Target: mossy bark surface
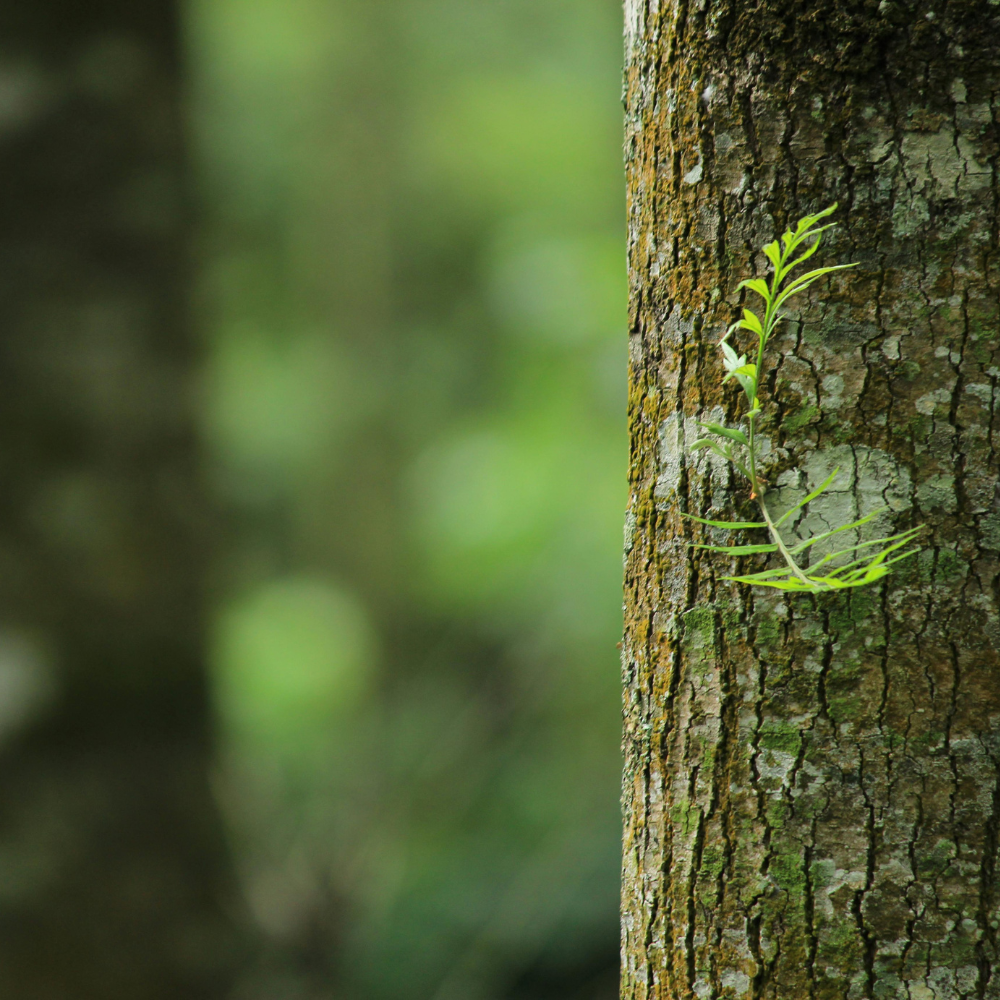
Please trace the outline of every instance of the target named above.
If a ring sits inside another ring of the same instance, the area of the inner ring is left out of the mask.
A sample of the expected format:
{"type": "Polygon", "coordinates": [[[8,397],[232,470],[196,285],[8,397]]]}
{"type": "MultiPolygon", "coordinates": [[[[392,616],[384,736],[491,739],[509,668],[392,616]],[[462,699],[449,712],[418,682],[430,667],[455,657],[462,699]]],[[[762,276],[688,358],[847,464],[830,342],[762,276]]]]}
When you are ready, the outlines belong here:
{"type": "Polygon", "coordinates": [[[180,5],[172,0],[32,0],[0,5],[0,539],[0,994],[20,1000],[218,1000],[227,995],[244,944],[233,906],[228,854],[207,778],[212,759],[202,633],[203,583],[211,520],[201,486],[195,434],[195,343],[188,319],[191,220],[181,102],[180,5]]]}
{"type": "Polygon", "coordinates": [[[1000,499],[994,438],[1000,375],[997,124],[1000,89],[1000,7],[987,3],[825,2],[626,0],[626,152],[629,196],[631,468],[626,550],[623,998],[905,998],[917,1000],[1000,997],[998,834],[1000,823],[1000,499]],[[842,207],[816,264],[860,262],[803,295],[770,348],[774,377],[765,382],[768,497],[779,507],[839,465],[833,497],[810,526],[884,506],[887,527],[926,523],[923,552],[882,584],[836,596],[785,595],[726,583],[721,577],[763,565],[688,548],[687,542],[725,540],[680,515],[757,518],[744,481],[722,462],[691,451],[698,418],[740,420],[739,390],[722,382],[717,342],[737,313],[739,280],[767,269],[759,248],[804,214],[838,201],[842,207]]]}

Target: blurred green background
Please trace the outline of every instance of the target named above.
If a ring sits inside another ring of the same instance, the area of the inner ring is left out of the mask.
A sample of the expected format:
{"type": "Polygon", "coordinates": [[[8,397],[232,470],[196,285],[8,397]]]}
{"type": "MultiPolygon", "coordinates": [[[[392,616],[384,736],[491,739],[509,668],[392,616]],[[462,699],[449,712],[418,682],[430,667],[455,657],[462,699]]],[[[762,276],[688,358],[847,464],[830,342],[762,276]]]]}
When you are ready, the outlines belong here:
{"type": "Polygon", "coordinates": [[[257,942],[235,997],[466,1000],[477,998],[609,998],[617,995],[620,559],[625,489],[624,187],[620,162],[621,15],[618,0],[187,0],[187,87],[199,190],[198,319],[207,352],[200,403],[212,485],[227,525],[212,580],[211,684],[221,725],[214,782],[257,942]]]}

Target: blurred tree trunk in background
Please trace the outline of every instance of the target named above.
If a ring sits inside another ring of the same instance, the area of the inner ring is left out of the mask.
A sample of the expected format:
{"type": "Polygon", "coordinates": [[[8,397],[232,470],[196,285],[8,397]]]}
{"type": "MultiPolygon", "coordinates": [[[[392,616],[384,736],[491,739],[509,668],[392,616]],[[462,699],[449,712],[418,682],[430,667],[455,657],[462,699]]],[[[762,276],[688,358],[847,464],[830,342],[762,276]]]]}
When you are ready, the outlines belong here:
{"type": "Polygon", "coordinates": [[[0,13],[0,637],[0,865],[0,994],[21,999],[65,997],[133,1000],[224,996],[235,940],[220,901],[227,865],[206,777],[209,752],[200,624],[206,523],[193,433],[192,340],[188,326],[188,213],[180,106],[177,10],[171,0],[47,0],[5,5],[0,13]]]}
{"type": "Polygon", "coordinates": [[[630,202],[631,492],[627,535],[625,848],[623,934],[623,997],[999,997],[997,855],[1000,820],[1000,672],[997,661],[1000,510],[993,432],[998,370],[996,95],[1000,89],[1000,10],[985,3],[764,2],[752,9],[722,0],[694,5],[628,1],[627,155],[630,202]],[[926,550],[884,585],[820,600],[748,590],[720,581],[733,567],[725,556],[695,554],[684,542],[699,535],[678,513],[729,515],[746,503],[745,492],[727,470],[690,453],[695,419],[716,412],[739,420],[736,392],[722,392],[716,343],[735,313],[737,281],[764,268],[758,248],[798,218],[837,200],[840,226],[816,259],[825,264],[859,260],[859,268],[815,286],[771,349],[781,365],[771,393],[784,419],[769,424],[775,503],[838,464],[842,491],[859,506],[887,503],[900,526],[926,522],[926,550]]]}

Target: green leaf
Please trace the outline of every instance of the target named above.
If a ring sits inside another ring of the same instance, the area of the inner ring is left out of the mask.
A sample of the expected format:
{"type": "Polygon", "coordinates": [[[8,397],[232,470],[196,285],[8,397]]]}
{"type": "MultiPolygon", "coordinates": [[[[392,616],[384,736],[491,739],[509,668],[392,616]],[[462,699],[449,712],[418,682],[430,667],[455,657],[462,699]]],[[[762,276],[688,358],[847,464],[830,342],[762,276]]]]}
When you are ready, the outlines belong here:
{"type": "MultiPolygon", "coordinates": [[[[775,270],[776,284],[780,284],[788,273],[817,251],[821,241],[822,233],[837,224],[832,223],[820,227],[815,224],[836,210],[835,204],[815,215],[805,216],[798,221],[794,232],[788,230],[781,236],[781,245],[784,249],[778,261],[772,260],[775,270]],[[813,237],[813,242],[806,251],[795,260],[786,263],[798,247],[813,237]]],[[[764,252],[767,253],[768,248],[764,247],[764,252]]]]}
{"type": "Polygon", "coordinates": [[[919,548],[914,548],[895,556],[891,559],[885,559],[880,565],[887,568],[895,564],[920,553],[923,550],[919,548]]]}
{"type": "Polygon", "coordinates": [[[796,231],[792,237],[792,248],[793,250],[802,244],[811,237],[816,237],[817,240],[821,238],[821,234],[827,230],[836,226],[836,223],[828,223],[822,226],[815,226],[816,217],[813,217],[814,220],[812,224],[805,226],[801,225],[810,217],[805,217],[797,226],[796,231]]]}
{"type": "Polygon", "coordinates": [[[756,364],[745,364],[729,371],[723,379],[721,384],[725,384],[730,378],[735,378],[743,387],[745,391],[748,391],[748,385],[752,387],[754,396],[756,391],[756,364]]]}
{"type": "Polygon", "coordinates": [[[804,234],[801,240],[803,242],[810,235],[815,235],[816,239],[812,243],[799,257],[789,263],[784,270],[786,274],[795,268],[799,266],[806,260],[816,253],[822,241],[821,233],[831,226],[824,226],[812,233],[804,234]]]}
{"type": "Polygon", "coordinates": [[[765,280],[758,278],[752,278],[741,281],[736,287],[736,291],[747,288],[761,296],[766,302],[770,302],[771,294],[770,289],[765,280]]]}
{"type": "MultiPolygon", "coordinates": [[[[858,530],[882,512],[877,511],[813,536],[786,549],[777,532],[777,527],[826,492],[840,472],[836,468],[819,487],[813,490],[772,525],[764,508],[765,522],[734,522],[716,521],[685,514],[687,518],[710,527],[727,530],[753,530],[771,527],[775,543],[721,546],[693,542],[690,546],[731,556],[782,553],[786,565],[740,576],[724,577],[728,581],[792,592],[821,594],[870,584],[889,574],[894,564],[915,554],[920,548],[907,548],[922,529],[922,525],[883,538],[857,543],[823,556],[803,571],[794,557],[843,532],[858,530]],[[851,559],[842,566],[834,566],[834,560],[851,559]]],[[[750,402],[747,417],[751,431],[762,406],[755,393],[764,369],[760,363],[770,335],[783,318],[779,308],[793,296],[831,273],[857,266],[857,263],[815,268],[786,283],[786,277],[817,253],[825,231],[835,223],[818,224],[837,209],[836,203],[819,212],[799,219],[796,227],[762,248],[774,271],[770,283],[762,278],[749,278],[737,284],[737,291],[747,288],[762,297],[767,307],[763,318],[747,307],[743,309],[742,318],[731,324],[721,342],[726,371],[722,384],[732,378],[738,381],[750,402]],[[745,330],[758,336],[757,364],[748,363],[727,340],[738,330],[745,330]]],[[[713,423],[699,422],[712,435],[740,443],[749,449],[751,462],[760,457],[745,433],[713,423]]],[[[708,448],[725,457],[749,479],[749,471],[734,458],[732,443],[720,445],[706,438],[695,443],[694,448],[708,448]]]]}
{"type": "Polygon", "coordinates": [[[706,428],[712,433],[738,442],[744,445],[749,445],[749,441],[743,432],[739,430],[725,427],[717,423],[697,421],[700,426],[706,428]]]}
{"type": "Polygon", "coordinates": [[[737,379],[752,407],[757,400],[757,365],[740,365],[739,369],[735,368],[722,379],[723,386],[732,378],[737,379]]]}
{"type": "Polygon", "coordinates": [[[796,577],[786,580],[777,579],[759,580],[752,577],[738,576],[721,577],[722,580],[772,588],[788,591],[813,592],[819,591],[819,587],[805,585],[796,577]]]}
{"type": "Polygon", "coordinates": [[[831,577],[839,577],[852,578],[867,571],[870,566],[876,564],[890,565],[909,555],[921,550],[915,549],[889,560],[886,556],[910,543],[914,538],[913,534],[909,537],[904,538],[873,556],[867,555],[830,571],[827,575],[831,577]]]}
{"type": "Polygon", "coordinates": [[[837,209],[837,202],[818,213],[804,216],[798,220],[794,233],[788,233],[796,246],[811,236],[822,232],[836,225],[836,222],[817,227],[817,223],[832,214],[837,209]]]}
{"type": "Polygon", "coordinates": [[[734,373],[734,376],[742,388],[751,406],[756,403],[756,380],[752,379],[748,376],[734,373]]]}
{"type": "Polygon", "coordinates": [[[775,523],[776,527],[781,525],[793,513],[821,495],[829,486],[833,481],[839,472],[838,466],[823,483],[815,490],[809,494],[801,501],[780,517],[775,523]]]}
{"type": "Polygon", "coordinates": [[[861,585],[850,581],[845,581],[837,579],[831,579],[828,577],[816,577],[817,585],[817,592],[844,589],[851,587],[861,585]]]}
{"type": "Polygon", "coordinates": [[[746,365],[746,355],[738,356],[724,336],[720,344],[724,354],[724,363],[728,374],[723,378],[722,385],[733,376],[741,386],[751,406],[755,406],[757,385],[756,374],[756,365],[746,365]]]}
{"type": "Polygon", "coordinates": [[[857,520],[822,533],[805,540],[789,550],[791,555],[796,555],[810,547],[839,533],[857,528],[869,522],[880,513],[884,512],[888,508],[882,508],[857,520]]]}
{"type": "Polygon", "coordinates": [[[688,543],[690,546],[734,556],[740,556],[761,553],[772,553],[777,551],[777,545],[773,543],[765,544],[756,544],[725,546],[720,546],[698,543],[688,543]]]}
{"type": "Polygon", "coordinates": [[[724,339],[719,343],[724,356],[724,363],[729,371],[744,364],[746,360],[746,355],[738,356],[730,344],[724,339]]]}
{"type": "Polygon", "coordinates": [[[694,451],[705,449],[709,449],[724,459],[731,460],[731,456],[724,452],[717,443],[707,438],[696,440],[689,450],[694,451]]]}
{"type": "Polygon", "coordinates": [[[814,238],[812,243],[808,247],[799,257],[786,263],[778,274],[777,278],[779,285],[789,273],[800,265],[817,251],[822,241],[822,235],[826,230],[835,227],[835,222],[823,226],[811,228],[801,231],[797,231],[791,242],[786,243],[786,256],[791,257],[801,244],[810,238],[814,238]]]}
{"type": "MultiPolygon", "coordinates": [[[[797,225],[797,234],[801,233],[805,234],[807,230],[811,229],[818,221],[829,216],[839,208],[836,202],[817,213],[812,215],[807,215],[800,219],[797,225]]],[[[830,227],[826,226],[824,229],[830,227]]]]}
{"type": "Polygon", "coordinates": [[[772,579],[776,579],[793,575],[794,571],[785,565],[779,568],[765,570],[737,577],[723,579],[738,579],[742,582],[754,582],[772,579]]]}
{"type": "MultiPolygon", "coordinates": [[[[826,555],[806,570],[807,574],[813,572],[820,567],[840,557],[862,549],[886,543],[894,543],[887,546],[883,553],[887,554],[905,545],[917,535],[925,527],[921,525],[897,534],[856,544],[826,555]]],[[[831,574],[840,574],[851,568],[877,556],[864,556],[831,571],[831,574]]]]}
{"type": "MultiPolygon", "coordinates": [[[[853,569],[846,573],[843,572],[848,567],[841,567],[827,575],[824,579],[834,580],[834,573],[843,574],[842,578],[847,586],[859,586],[888,574],[891,566],[919,553],[922,549],[916,548],[908,550],[890,559],[885,559],[885,555],[889,552],[897,549],[901,546],[893,546],[888,551],[880,553],[878,557],[861,559],[855,562],[864,564],[857,568],[853,569]]],[[[835,579],[841,579],[839,574],[835,579]]],[[[906,545],[905,541],[899,545],[906,545]]]]}
{"type": "Polygon", "coordinates": [[[857,263],[838,265],[816,269],[801,276],[781,290],[775,301],[774,308],[779,308],[787,299],[808,287],[817,280],[827,274],[838,271],[855,267],[857,263]]]}
{"type": "Polygon", "coordinates": [[[760,319],[751,309],[743,308],[743,318],[738,323],[740,327],[756,334],[762,337],[764,334],[763,327],[760,319]]]}
{"type": "Polygon", "coordinates": [[[766,522],[729,522],[709,520],[682,512],[681,517],[714,527],[732,530],[737,530],[761,528],[767,528],[766,522]]]}
{"type": "Polygon", "coordinates": [[[877,566],[867,572],[862,579],[856,583],[848,583],[848,585],[865,585],[889,574],[890,570],[885,566],[877,566]]]}
{"type": "Polygon", "coordinates": [[[810,578],[808,583],[793,575],[785,579],[776,578],[770,579],[756,579],[754,575],[739,577],[722,577],[723,580],[738,582],[759,586],[770,587],[781,590],[794,592],[818,594],[865,585],[889,571],[881,572],[870,580],[862,578],[856,581],[847,581],[825,577],[810,578]]]}

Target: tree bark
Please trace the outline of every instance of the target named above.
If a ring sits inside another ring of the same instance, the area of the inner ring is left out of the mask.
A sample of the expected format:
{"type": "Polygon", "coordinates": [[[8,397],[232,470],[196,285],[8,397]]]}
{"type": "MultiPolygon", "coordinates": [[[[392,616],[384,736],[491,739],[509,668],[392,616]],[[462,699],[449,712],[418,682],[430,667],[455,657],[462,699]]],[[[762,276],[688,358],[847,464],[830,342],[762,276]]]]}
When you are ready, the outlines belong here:
{"type": "Polygon", "coordinates": [[[626,550],[623,998],[907,998],[917,1000],[1000,997],[997,860],[1000,819],[1000,494],[993,438],[1000,366],[997,103],[1000,92],[1000,7],[984,2],[729,0],[626,0],[626,151],[629,200],[631,468],[626,550]],[[759,248],[806,212],[841,205],[817,265],[859,261],[861,266],[813,286],[770,349],[777,373],[766,394],[777,416],[763,427],[772,447],[768,477],[777,496],[839,465],[842,508],[885,502],[898,529],[925,522],[924,551],[885,583],[841,596],[784,596],[723,582],[734,561],[685,545],[704,538],[680,512],[719,518],[754,513],[743,484],[724,464],[690,452],[696,417],[741,415],[736,389],[722,388],[717,341],[736,314],[738,280],[766,270],[759,248]]]}
{"type": "Polygon", "coordinates": [[[192,380],[196,352],[187,317],[190,222],[184,160],[177,5],[169,0],[49,0],[4,5],[0,18],[0,543],[0,994],[8,997],[152,1000],[222,997],[239,941],[225,910],[228,863],[207,780],[210,755],[201,627],[206,518],[195,445],[192,380]]]}

